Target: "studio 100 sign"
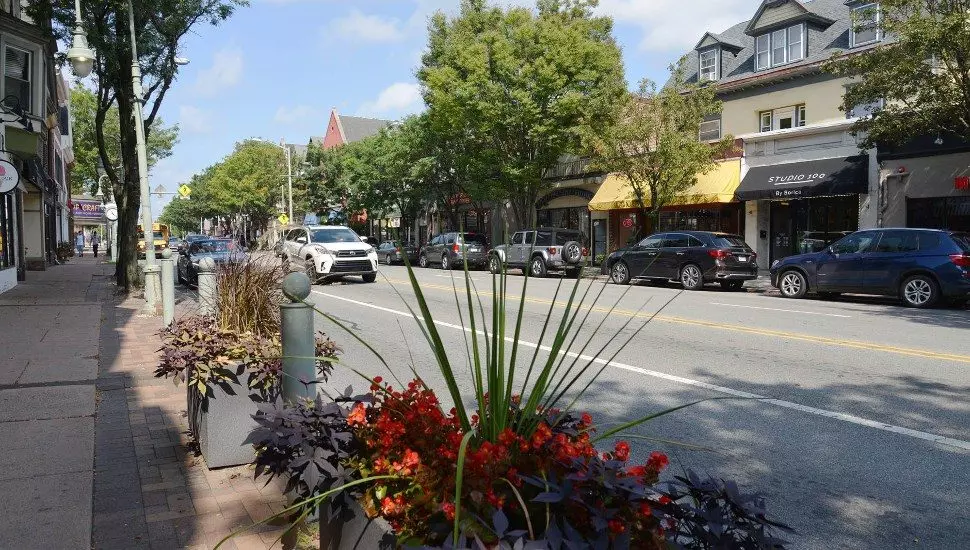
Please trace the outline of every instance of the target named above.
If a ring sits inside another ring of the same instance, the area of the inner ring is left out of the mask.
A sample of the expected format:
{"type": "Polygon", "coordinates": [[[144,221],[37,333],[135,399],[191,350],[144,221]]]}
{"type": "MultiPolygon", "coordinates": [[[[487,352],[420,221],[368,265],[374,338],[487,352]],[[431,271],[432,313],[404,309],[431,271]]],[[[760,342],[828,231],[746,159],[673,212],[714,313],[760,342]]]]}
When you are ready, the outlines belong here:
{"type": "Polygon", "coordinates": [[[8,193],[16,188],[19,183],[19,173],[16,167],[11,163],[9,161],[0,159],[0,194],[8,193]]]}
{"type": "Polygon", "coordinates": [[[824,173],[801,173],[779,176],[773,176],[768,179],[768,183],[774,187],[773,192],[773,196],[778,198],[791,197],[797,197],[802,195],[805,187],[810,187],[824,180],[828,175],[824,173]]]}
{"type": "Polygon", "coordinates": [[[87,220],[98,221],[103,220],[104,212],[104,208],[101,202],[97,200],[74,199],[72,210],[75,220],[87,220]]]}

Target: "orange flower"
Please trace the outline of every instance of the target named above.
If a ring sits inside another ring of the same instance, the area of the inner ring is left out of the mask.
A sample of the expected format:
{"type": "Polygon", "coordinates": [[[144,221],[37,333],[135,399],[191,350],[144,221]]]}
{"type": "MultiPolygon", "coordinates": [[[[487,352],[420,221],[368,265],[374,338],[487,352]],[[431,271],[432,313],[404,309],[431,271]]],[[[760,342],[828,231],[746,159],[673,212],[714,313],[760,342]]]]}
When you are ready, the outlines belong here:
{"type": "Polygon", "coordinates": [[[366,409],[363,403],[356,403],[351,412],[348,416],[347,421],[348,425],[353,426],[357,424],[366,424],[366,409]]]}

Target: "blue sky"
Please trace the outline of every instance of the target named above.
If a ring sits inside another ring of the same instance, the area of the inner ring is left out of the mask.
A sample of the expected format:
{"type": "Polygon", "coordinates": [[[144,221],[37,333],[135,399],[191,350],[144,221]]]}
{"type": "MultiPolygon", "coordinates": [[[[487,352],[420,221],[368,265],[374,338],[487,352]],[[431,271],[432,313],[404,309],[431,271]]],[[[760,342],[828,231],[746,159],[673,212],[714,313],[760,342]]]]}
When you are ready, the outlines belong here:
{"type": "MultiPolygon", "coordinates": [[[[456,12],[459,0],[250,0],[251,6],[241,9],[220,27],[199,26],[196,34],[185,41],[183,54],[191,59],[165,100],[161,114],[166,123],[179,123],[182,135],[172,157],[159,163],[152,172],[152,189],[160,184],[171,191],[207,166],[221,160],[239,140],[251,137],[305,144],[311,135],[323,135],[331,107],[345,114],[394,119],[423,109],[414,74],[426,41],[426,20],[436,10],[456,12]]],[[[627,80],[634,86],[643,77],[664,81],[668,65],[698,41],[706,30],[718,32],[751,17],[761,2],[757,0],[601,0],[598,11],[615,19],[615,35],[623,50],[627,80]]],[[[532,0],[499,0],[503,4],[535,5],[532,0]]],[[[166,200],[153,199],[156,217],[166,200]]]]}

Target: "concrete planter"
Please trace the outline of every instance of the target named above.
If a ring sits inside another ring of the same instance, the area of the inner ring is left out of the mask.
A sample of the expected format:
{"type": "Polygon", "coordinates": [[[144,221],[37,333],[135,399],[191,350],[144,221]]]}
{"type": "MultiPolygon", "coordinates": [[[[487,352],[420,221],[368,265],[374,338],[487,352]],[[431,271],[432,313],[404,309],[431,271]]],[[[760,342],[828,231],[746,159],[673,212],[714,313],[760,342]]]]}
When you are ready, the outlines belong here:
{"type": "Polygon", "coordinates": [[[393,550],[397,549],[396,538],[389,524],[381,518],[369,518],[357,502],[353,502],[348,510],[341,516],[329,521],[326,514],[320,514],[319,522],[320,542],[320,550],[393,550]]]}
{"type": "Polygon", "coordinates": [[[204,400],[195,387],[187,386],[187,408],[190,428],[198,443],[208,468],[216,468],[249,464],[255,460],[255,452],[251,443],[247,443],[250,434],[257,426],[252,417],[257,413],[259,403],[250,398],[250,390],[243,384],[229,384],[234,395],[229,393],[217,385],[213,387],[214,395],[204,400]]]}

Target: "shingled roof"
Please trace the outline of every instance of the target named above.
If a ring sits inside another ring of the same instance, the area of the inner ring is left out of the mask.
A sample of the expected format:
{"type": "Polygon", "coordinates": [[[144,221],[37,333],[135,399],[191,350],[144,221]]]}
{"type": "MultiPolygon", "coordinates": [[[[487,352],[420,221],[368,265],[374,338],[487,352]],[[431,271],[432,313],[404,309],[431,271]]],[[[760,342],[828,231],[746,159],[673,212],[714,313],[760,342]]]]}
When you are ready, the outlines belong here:
{"type": "Polygon", "coordinates": [[[392,125],[393,121],[352,116],[341,115],[337,114],[341,130],[345,143],[352,143],[377,134],[383,129],[392,125]]]}

